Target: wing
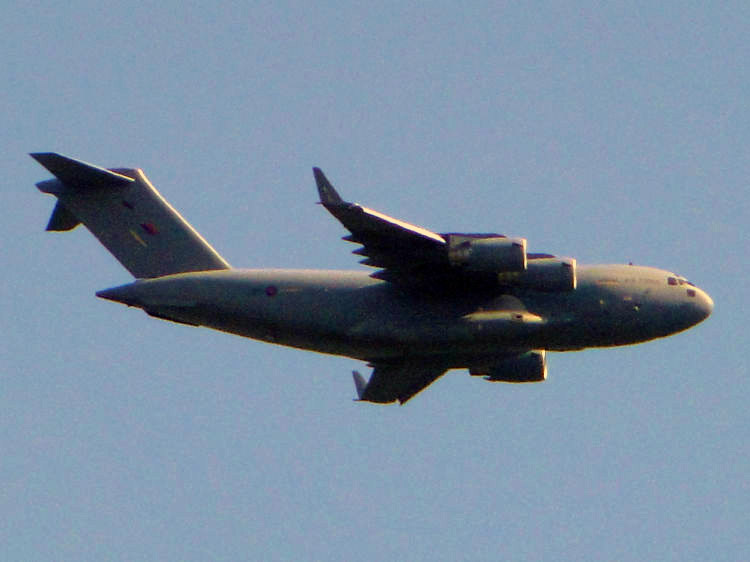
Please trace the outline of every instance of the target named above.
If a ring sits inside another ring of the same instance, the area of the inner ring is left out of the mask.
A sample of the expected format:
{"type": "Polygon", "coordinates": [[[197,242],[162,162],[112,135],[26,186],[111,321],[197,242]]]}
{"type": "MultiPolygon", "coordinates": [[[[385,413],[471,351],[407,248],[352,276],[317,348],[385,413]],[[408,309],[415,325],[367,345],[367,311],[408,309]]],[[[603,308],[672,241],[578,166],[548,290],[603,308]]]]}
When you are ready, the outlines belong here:
{"type": "Polygon", "coordinates": [[[359,400],[385,404],[397,401],[402,405],[415,395],[431,384],[447,371],[443,366],[404,361],[399,363],[375,364],[373,372],[367,383],[359,372],[354,371],[353,374],[359,400]]]}
{"type": "Polygon", "coordinates": [[[372,276],[384,280],[404,282],[436,277],[439,271],[434,271],[436,267],[447,273],[449,266],[446,247],[447,241],[443,236],[424,228],[401,221],[355,203],[351,203],[343,200],[319,168],[314,168],[314,173],[322,205],[352,233],[343,240],[361,244],[364,247],[353,252],[364,257],[362,264],[383,269],[372,276]]]}
{"type": "Polygon", "coordinates": [[[365,257],[360,263],[380,269],[372,277],[423,291],[441,293],[462,291],[484,287],[495,288],[499,282],[498,273],[511,273],[508,283],[519,285],[536,279],[539,273],[527,271],[527,259],[550,258],[545,254],[526,254],[526,239],[509,237],[492,233],[482,234],[438,233],[388,216],[360,205],[343,200],[319,168],[313,169],[322,205],[352,233],[343,240],[361,244],[362,248],[352,252],[365,257]]]}

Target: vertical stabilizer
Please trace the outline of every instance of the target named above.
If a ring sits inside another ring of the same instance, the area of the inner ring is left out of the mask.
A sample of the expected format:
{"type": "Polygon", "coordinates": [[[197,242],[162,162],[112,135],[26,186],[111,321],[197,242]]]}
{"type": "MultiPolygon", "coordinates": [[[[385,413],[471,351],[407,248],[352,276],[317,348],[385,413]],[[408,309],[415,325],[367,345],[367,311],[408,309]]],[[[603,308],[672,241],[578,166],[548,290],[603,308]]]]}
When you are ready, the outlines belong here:
{"type": "Polygon", "coordinates": [[[227,269],[229,265],[158,192],[140,169],[105,169],[54,153],[33,153],[32,157],[57,178],[37,183],[38,188],[57,197],[58,201],[46,230],[65,231],[83,223],[135,278],[149,278],[182,272],[227,269]]]}

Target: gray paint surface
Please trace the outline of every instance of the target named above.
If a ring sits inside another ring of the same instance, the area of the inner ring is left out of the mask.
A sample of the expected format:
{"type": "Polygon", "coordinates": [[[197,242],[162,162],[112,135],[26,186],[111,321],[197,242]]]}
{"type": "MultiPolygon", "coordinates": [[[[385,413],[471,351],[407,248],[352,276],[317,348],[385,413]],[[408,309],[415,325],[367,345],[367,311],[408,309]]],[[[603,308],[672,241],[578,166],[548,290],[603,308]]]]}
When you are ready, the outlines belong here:
{"type": "MultiPolygon", "coordinates": [[[[322,204],[352,232],[349,241],[361,243],[366,265],[384,268],[374,274],[318,270],[233,270],[158,193],[140,170],[122,175],[51,153],[32,155],[60,180],[39,183],[39,190],[56,195],[65,208],[93,232],[139,280],[96,293],[100,297],[138,307],[153,316],[195,326],[201,326],[282,345],[365,360],[376,367],[368,385],[355,372],[355,383],[360,400],[404,403],[449,369],[465,368],[474,373],[493,373],[487,380],[531,383],[547,378],[546,357],[539,353],[540,363],[528,363],[525,358],[532,351],[566,351],[634,344],[680,332],[706,319],[713,309],[713,301],[704,291],[672,273],[658,269],[628,265],[577,266],[575,260],[546,258],[526,261],[524,240],[516,246],[523,254],[521,272],[514,256],[510,271],[502,271],[503,261],[480,261],[481,268],[450,261],[449,235],[441,235],[343,200],[320,170],[314,169],[322,204]],[[544,282],[548,269],[555,278],[570,279],[570,285],[544,282]],[[137,235],[138,225],[149,235],[137,235]],[[540,262],[553,267],[538,269],[540,262]]],[[[470,244],[479,235],[468,235],[462,244],[470,244]]],[[[507,255],[503,246],[497,256],[507,255]]]]}

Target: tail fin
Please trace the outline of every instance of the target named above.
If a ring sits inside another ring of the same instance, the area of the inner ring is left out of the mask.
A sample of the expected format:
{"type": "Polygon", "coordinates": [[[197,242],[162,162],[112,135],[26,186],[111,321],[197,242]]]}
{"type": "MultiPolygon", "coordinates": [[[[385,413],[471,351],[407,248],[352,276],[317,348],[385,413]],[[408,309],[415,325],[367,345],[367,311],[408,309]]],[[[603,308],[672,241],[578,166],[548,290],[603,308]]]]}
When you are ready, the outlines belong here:
{"type": "Polygon", "coordinates": [[[58,201],[46,229],[60,231],[70,230],[83,223],[135,278],[149,278],[190,271],[229,269],[229,265],[158,192],[140,169],[105,169],[54,153],[32,153],[32,157],[57,178],[36,183],[40,191],[57,196],[58,201]]]}

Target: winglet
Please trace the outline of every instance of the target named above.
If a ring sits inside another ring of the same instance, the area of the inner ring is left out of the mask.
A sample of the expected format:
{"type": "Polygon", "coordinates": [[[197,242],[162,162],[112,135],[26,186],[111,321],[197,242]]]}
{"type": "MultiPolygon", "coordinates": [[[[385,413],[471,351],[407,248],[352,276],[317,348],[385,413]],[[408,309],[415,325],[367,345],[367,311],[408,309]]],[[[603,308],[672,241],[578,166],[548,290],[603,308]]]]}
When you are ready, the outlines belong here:
{"type": "Polygon", "coordinates": [[[321,202],[325,205],[340,205],[344,203],[343,200],[324,174],[320,168],[314,167],[313,170],[320,198],[321,202]]]}
{"type": "Polygon", "coordinates": [[[358,395],[358,400],[362,400],[364,394],[367,386],[367,383],[363,376],[357,371],[352,371],[353,376],[356,390],[358,395]]]}

